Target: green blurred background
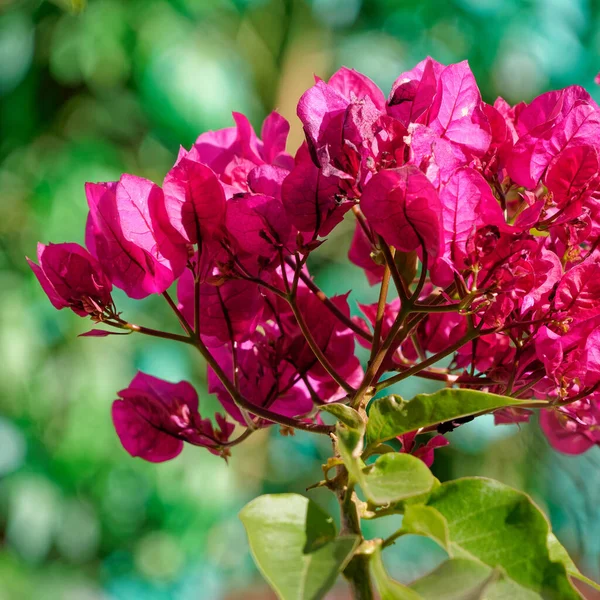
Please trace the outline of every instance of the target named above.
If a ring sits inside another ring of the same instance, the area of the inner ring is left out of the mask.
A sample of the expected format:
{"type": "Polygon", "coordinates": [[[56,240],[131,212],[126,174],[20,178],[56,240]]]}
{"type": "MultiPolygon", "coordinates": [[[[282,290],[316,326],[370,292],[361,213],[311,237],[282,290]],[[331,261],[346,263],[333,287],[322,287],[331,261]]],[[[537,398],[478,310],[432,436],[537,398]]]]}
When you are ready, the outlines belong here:
{"type": "MultiPolygon", "coordinates": [[[[301,142],[301,131],[294,117],[296,100],[312,81],[313,72],[325,78],[342,64],[363,71],[387,92],[397,75],[429,54],[446,64],[468,58],[487,102],[500,95],[515,103],[547,90],[578,82],[599,98],[592,79],[600,67],[600,5],[592,0],[92,0],[88,2],[0,1],[0,600],[171,600],[209,600],[270,597],[252,565],[237,512],[248,500],[262,492],[300,491],[317,480],[329,447],[304,434],[281,438],[275,429],[254,436],[234,454],[229,464],[197,448],[187,448],[179,459],[159,466],[130,458],[120,446],[110,421],[110,402],[138,368],[175,381],[184,378],[196,383],[204,414],[215,412],[216,402],[205,394],[204,368],[193,354],[168,342],[124,337],[101,339],[76,338],[90,325],[69,312],[56,313],[29,272],[23,257],[35,255],[36,241],[82,241],[86,212],[83,182],[115,179],[127,171],[161,182],[181,145],[188,147],[201,131],[231,125],[231,110],[247,112],[256,127],[273,107],[292,120],[291,151],[301,142]]],[[[580,457],[560,456],[550,450],[535,426],[494,428],[491,419],[481,419],[449,435],[451,446],[440,451],[434,469],[441,479],[470,474],[486,474],[531,492],[553,521],[554,528],[587,574],[599,578],[600,522],[598,511],[600,453],[597,448],[580,457]]],[[[353,290],[352,299],[374,300],[360,272],[346,264],[349,226],[341,226],[321,249],[312,269],[327,292],[353,290]]],[[[441,551],[409,536],[388,552],[388,566],[399,579],[411,579],[438,560],[441,551]]],[[[129,319],[154,327],[175,327],[171,313],[155,299],[134,303],[117,293],[118,306],[129,319]]],[[[315,490],[310,496],[335,512],[326,494],[315,490]]],[[[431,388],[418,383],[403,389],[406,394],[431,388]]],[[[346,597],[343,585],[330,598],[346,597]]]]}

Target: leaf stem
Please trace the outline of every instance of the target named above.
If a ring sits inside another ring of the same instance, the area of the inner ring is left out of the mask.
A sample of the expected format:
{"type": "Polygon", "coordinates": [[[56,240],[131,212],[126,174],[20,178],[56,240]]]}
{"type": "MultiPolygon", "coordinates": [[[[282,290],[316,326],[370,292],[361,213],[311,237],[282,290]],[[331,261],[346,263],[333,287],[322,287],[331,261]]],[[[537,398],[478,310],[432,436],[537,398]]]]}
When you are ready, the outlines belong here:
{"type": "Polygon", "coordinates": [[[387,538],[383,541],[381,545],[382,549],[394,544],[397,539],[406,534],[406,532],[401,529],[398,529],[397,531],[392,534],[387,538]]]}

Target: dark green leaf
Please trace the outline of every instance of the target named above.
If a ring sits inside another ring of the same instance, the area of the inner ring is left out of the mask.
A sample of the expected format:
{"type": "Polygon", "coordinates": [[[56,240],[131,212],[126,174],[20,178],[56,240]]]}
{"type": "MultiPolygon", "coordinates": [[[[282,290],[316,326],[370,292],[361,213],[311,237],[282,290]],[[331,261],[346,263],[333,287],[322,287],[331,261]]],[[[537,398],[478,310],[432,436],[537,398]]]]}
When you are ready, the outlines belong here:
{"type": "Polygon", "coordinates": [[[334,416],[341,422],[348,426],[349,428],[359,430],[364,429],[365,424],[363,419],[357,411],[348,406],[337,403],[331,403],[320,407],[319,410],[330,413],[334,416]]]}
{"type": "Polygon", "coordinates": [[[370,406],[367,430],[367,441],[369,445],[386,441],[408,432],[467,416],[474,415],[509,406],[519,406],[524,401],[474,390],[446,388],[431,394],[419,394],[409,401],[405,401],[399,396],[392,396],[376,399],[370,406]]]}
{"type": "Polygon", "coordinates": [[[331,588],[340,572],[350,559],[359,542],[358,536],[344,536],[336,537],[334,521],[311,500],[296,494],[261,495],[241,510],[240,517],[247,533],[253,558],[264,576],[281,600],[319,600],[331,588]]]}

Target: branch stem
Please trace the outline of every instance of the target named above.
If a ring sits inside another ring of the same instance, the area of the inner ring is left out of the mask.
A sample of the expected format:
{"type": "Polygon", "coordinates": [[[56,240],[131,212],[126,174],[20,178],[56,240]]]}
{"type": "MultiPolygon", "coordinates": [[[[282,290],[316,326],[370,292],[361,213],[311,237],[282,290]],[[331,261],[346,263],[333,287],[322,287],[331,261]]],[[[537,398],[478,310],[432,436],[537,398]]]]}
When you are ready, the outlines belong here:
{"type": "Polygon", "coordinates": [[[269,410],[251,403],[241,395],[210,352],[202,340],[187,323],[179,310],[168,294],[164,293],[165,298],[178,317],[182,326],[189,332],[188,336],[170,333],[136,325],[118,318],[114,321],[105,321],[106,324],[121,329],[128,330],[154,337],[172,340],[194,346],[213,370],[229,394],[236,405],[240,410],[249,412],[269,421],[288,427],[326,435],[330,435],[334,428],[330,426],[301,421],[274,413],[269,410]]]}
{"type": "Polygon", "coordinates": [[[394,254],[391,249],[382,237],[378,235],[378,242],[384,256],[387,267],[391,270],[391,275],[398,292],[402,306],[410,304],[407,287],[399,271],[394,259],[394,254]]]}
{"type": "Polygon", "coordinates": [[[168,339],[170,340],[188,344],[193,344],[193,340],[187,336],[172,333],[150,328],[127,322],[119,318],[118,320],[105,320],[101,323],[120,329],[125,330],[163,339],[168,339]]]}
{"type": "Polygon", "coordinates": [[[298,325],[311,350],[323,367],[339,386],[348,393],[355,393],[354,388],[347,383],[337,372],[316,342],[306,322],[293,297],[289,297],[288,301],[298,325]]]}
{"type": "Polygon", "coordinates": [[[475,331],[469,332],[459,340],[444,350],[415,365],[399,374],[380,382],[375,388],[377,392],[403,380],[424,370],[436,363],[440,360],[452,354],[477,336],[479,332],[475,331]]]}
{"type": "Polygon", "coordinates": [[[188,334],[188,335],[193,336],[194,332],[193,328],[190,326],[182,313],[167,291],[162,294],[165,299],[166,299],[168,304],[176,315],[182,327],[188,334]]]}
{"type": "Polygon", "coordinates": [[[351,405],[354,408],[358,408],[361,404],[366,393],[372,385],[386,356],[389,349],[394,343],[396,337],[402,328],[410,311],[408,307],[402,307],[397,316],[386,338],[377,353],[369,364],[361,385],[354,396],[351,405]]]}
{"type": "Polygon", "coordinates": [[[267,420],[289,427],[311,432],[329,435],[334,429],[330,426],[312,423],[308,423],[274,413],[269,410],[249,402],[240,394],[218,363],[214,358],[200,338],[193,340],[193,344],[213,370],[235,403],[238,407],[267,420]]]}
{"type": "Polygon", "coordinates": [[[377,306],[376,319],[370,357],[370,361],[375,357],[379,349],[381,342],[381,335],[387,299],[390,275],[391,272],[389,266],[386,264],[380,290],[380,292],[377,306]]]}
{"type": "MultiPolygon", "coordinates": [[[[305,271],[300,271],[299,276],[302,281],[333,314],[352,331],[370,343],[374,338],[367,332],[363,330],[344,314],[315,283],[311,277],[305,271]]],[[[285,262],[294,269],[296,268],[296,264],[291,257],[286,257],[285,262]]]]}

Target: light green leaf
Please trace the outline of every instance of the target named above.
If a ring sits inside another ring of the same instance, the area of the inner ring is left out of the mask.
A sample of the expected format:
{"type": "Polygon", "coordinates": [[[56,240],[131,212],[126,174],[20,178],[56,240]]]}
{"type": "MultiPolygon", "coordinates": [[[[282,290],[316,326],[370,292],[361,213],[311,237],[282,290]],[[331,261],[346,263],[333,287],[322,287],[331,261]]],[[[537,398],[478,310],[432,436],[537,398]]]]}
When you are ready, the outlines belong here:
{"type": "Polygon", "coordinates": [[[331,403],[320,407],[319,410],[330,413],[347,426],[352,429],[360,430],[364,431],[365,423],[362,417],[357,411],[346,405],[338,403],[331,403]]]}
{"type": "Polygon", "coordinates": [[[444,562],[432,572],[410,585],[424,600],[479,600],[488,597],[486,591],[499,574],[489,567],[477,561],[459,558],[455,558],[444,562]]]}
{"type": "Polygon", "coordinates": [[[406,511],[408,506],[426,504],[432,492],[438,488],[441,484],[438,479],[434,477],[433,485],[430,491],[419,495],[408,498],[400,502],[396,503],[393,507],[389,507],[385,509],[387,513],[404,514],[406,511]]]}
{"type": "Polygon", "coordinates": [[[258,568],[281,600],[317,600],[323,598],[350,559],[359,542],[358,536],[336,536],[335,526],[331,517],[321,510],[315,503],[304,497],[296,494],[262,495],[248,504],[239,514],[247,533],[251,551],[258,568]]]}
{"type": "Polygon", "coordinates": [[[516,583],[545,597],[563,600],[570,600],[579,598],[567,576],[564,564],[556,561],[551,556],[547,544],[549,525],[543,514],[526,494],[495,481],[482,478],[464,478],[443,484],[431,494],[427,503],[446,519],[449,531],[450,551],[456,557],[477,559],[492,568],[499,568],[516,583]]]}
{"type": "MultiPolygon", "coordinates": [[[[485,591],[485,600],[542,600],[542,596],[531,590],[519,585],[515,582],[504,575],[501,579],[492,583],[485,591]]],[[[555,598],[558,600],[558,597],[550,595],[547,598],[555,598]]]]}
{"type": "Polygon", "coordinates": [[[382,600],[423,600],[423,598],[415,591],[390,578],[386,571],[382,561],[380,548],[376,548],[369,561],[371,574],[375,582],[376,587],[381,599],[382,600]]]}
{"type": "Polygon", "coordinates": [[[375,463],[363,470],[362,477],[359,482],[368,500],[374,504],[384,505],[397,502],[429,492],[434,487],[434,479],[433,475],[426,465],[419,459],[409,454],[397,453],[389,453],[379,457],[375,463]]]}
{"type": "Polygon", "coordinates": [[[411,533],[429,537],[435,541],[452,556],[452,550],[450,546],[448,522],[434,507],[416,504],[406,506],[404,516],[402,523],[402,531],[406,533],[411,533]]]}
{"type": "Polygon", "coordinates": [[[553,533],[549,531],[547,542],[550,557],[552,561],[561,563],[566,567],[568,571],[580,573],[578,569],[566,550],[553,533]]]}
{"type": "Polygon", "coordinates": [[[577,567],[562,544],[561,544],[553,533],[549,533],[548,538],[548,543],[549,553],[552,561],[562,563],[570,576],[587,584],[595,590],[600,591],[600,585],[583,574],[577,567]]]}
{"type": "MultiPolygon", "coordinates": [[[[389,396],[377,399],[370,406],[367,430],[367,441],[369,445],[386,441],[408,432],[424,427],[509,406],[517,406],[525,402],[507,397],[474,390],[446,388],[431,394],[419,394],[409,401],[405,401],[399,396],[389,396]]],[[[531,400],[526,403],[531,406],[531,400]]],[[[540,401],[540,406],[545,404],[540,401]]]]}

